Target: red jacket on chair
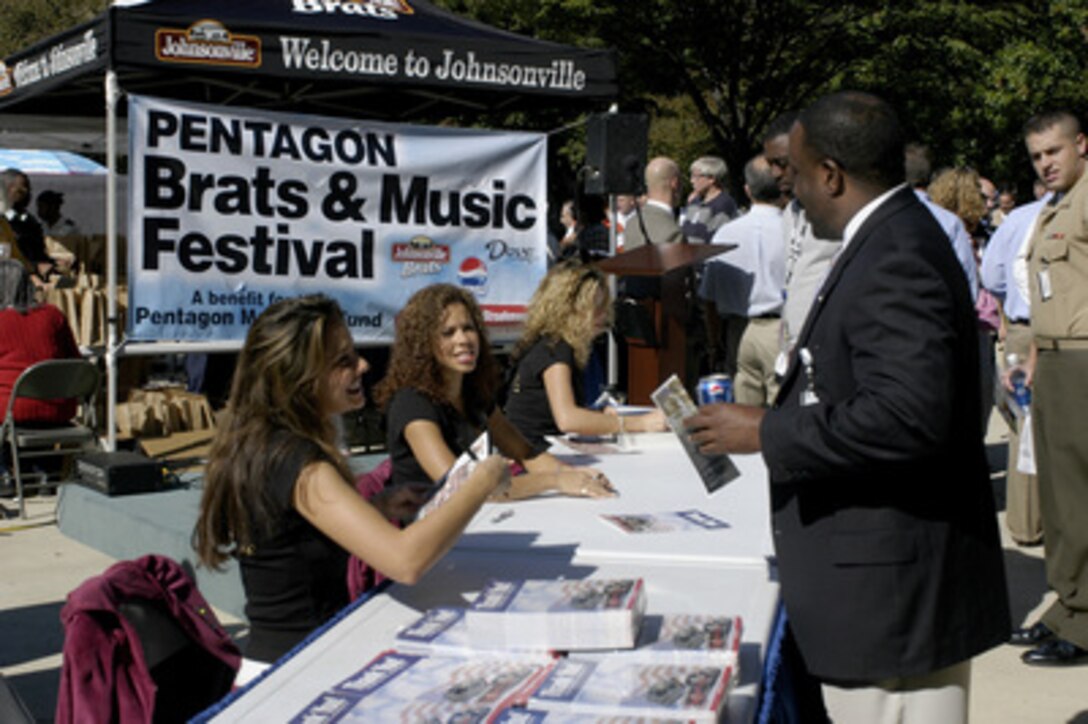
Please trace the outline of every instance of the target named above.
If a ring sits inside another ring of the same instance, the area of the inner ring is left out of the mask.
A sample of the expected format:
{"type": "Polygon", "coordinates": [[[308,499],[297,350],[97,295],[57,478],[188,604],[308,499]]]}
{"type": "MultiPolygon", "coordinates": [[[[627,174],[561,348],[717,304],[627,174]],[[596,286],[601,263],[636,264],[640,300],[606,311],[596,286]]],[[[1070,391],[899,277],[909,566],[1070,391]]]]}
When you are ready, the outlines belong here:
{"type": "Polygon", "coordinates": [[[119,610],[119,605],[133,599],[149,600],[162,605],[185,633],[209,653],[237,671],[241,660],[239,651],[188,574],[172,559],[157,555],[148,555],[135,560],[116,563],[100,575],[89,579],[71,592],[61,614],[65,635],[62,666],[55,721],[59,724],[83,722],[151,722],[157,690],[145,662],[137,634],[119,610]]]}

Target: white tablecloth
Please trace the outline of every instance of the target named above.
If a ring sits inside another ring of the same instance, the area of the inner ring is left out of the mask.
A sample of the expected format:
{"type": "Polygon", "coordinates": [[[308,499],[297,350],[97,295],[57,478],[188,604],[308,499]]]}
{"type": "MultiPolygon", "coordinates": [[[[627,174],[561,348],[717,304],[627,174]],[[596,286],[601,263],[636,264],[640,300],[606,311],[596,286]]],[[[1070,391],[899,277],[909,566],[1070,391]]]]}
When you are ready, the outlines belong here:
{"type": "Polygon", "coordinates": [[[728,722],[753,721],[763,663],[775,620],[780,589],[767,559],[771,551],[765,471],[758,455],[737,458],[742,476],[709,497],[672,434],[637,435],[632,451],[602,457],[592,463],[608,474],[621,493],[618,499],[596,501],[555,497],[485,506],[454,550],[415,586],[395,585],[359,604],[318,633],[228,703],[206,714],[215,722],[285,722],[329,688],[364,667],[373,657],[392,646],[395,632],[429,608],[440,605],[464,606],[489,578],[526,578],[643,577],[647,587],[647,613],[701,613],[743,616],[744,624],[740,665],[742,679],[728,701],[728,722]],[[599,519],[600,512],[658,513],[698,508],[731,524],[724,530],[633,535],[624,533],[599,519]],[[510,509],[514,515],[498,515],[510,509]]]}
{"type": "Polygon", "coordinates": [[[763,565],[774,554],[769,518],[769,494],[764,463],[759,455],[733,456],[741,476],[712,494],[707,493],[696,471],[672,433],[630,434],[627,452],[595,456],[579,455],[558,444],[551,451],[561,459],[594,465],[608,476],[621,495],[608,499],[587,499],[549,496],[507,504],[487,504],[475,518],[456,547],[462,550],[500,550],[539,554],[574,555],[575,560],[603,561],[608,560],[681,561],[711,565],[763,565]],[[632,535],[601,519],[601,514],[628,513],[664,513],[694,509],[702,511],[729,524],[721,530],[632,535]],[[508,508],[513,515],[502,514],[508,508]]]}

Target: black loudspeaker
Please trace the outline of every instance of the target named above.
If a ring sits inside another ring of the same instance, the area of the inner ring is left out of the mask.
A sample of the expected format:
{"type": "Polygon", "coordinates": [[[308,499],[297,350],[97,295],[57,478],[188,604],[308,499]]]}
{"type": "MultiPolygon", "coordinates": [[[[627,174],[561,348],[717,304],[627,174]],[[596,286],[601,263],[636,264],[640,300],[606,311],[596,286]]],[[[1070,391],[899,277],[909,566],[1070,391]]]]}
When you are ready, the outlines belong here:
{"type": "Polygon", "coordinates": [[[643,170],[646,163],[648,128],[648,117],[644,114],[602,113],[591,116],[587,124],[585,192],[589,194],[637,194],[643,191],[643,170]]]}

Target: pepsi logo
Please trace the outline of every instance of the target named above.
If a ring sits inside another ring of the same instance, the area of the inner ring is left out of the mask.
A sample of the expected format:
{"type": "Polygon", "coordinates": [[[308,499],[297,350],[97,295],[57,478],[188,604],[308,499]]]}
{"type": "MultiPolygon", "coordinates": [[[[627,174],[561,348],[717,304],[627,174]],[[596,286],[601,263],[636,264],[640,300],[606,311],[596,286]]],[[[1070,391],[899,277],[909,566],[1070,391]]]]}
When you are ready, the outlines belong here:
{"type": "Polygon", "coordinates": [[[467,257],[460,265],[458,271],[458,278],[460,285],[476,292],[481,293],[486,287],[488,280],[488,272],[487,267],[483,261],[476,257],[467,257]]]}

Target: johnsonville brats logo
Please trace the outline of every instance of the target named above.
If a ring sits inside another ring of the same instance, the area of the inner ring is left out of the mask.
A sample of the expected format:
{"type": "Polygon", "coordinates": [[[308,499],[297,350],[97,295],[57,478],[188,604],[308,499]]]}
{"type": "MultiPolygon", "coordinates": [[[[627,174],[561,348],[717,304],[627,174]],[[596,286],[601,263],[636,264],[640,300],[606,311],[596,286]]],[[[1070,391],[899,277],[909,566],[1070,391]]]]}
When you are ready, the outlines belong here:
{"type": "Polygon", "coordinates": [[[159,29],[156,33],[156,56],[159,60],[169,62],[192,63],[254,68],[261,67],[261,40],[255,36],[232,34],[220,22],[213,20],[201,20],[186,29],[159,29]]]}
{"type": "Polygon", "coordinates": [[[292,0],[293,12],[304,14],[325,14],[344,15],[394,20],[400,15],[414,14],[412,7],[403,0],[292,0]]]}
{"type": "Polygon", "coordinates": [[[450,260],[450,250],[448,245],[438,244],[428,237],[420,235],[411,239],[406,243],[393,243],[392,248],[392,261],[401,264],[401,277],[408,277],[423,274],[438,274],[450,260]]]}

